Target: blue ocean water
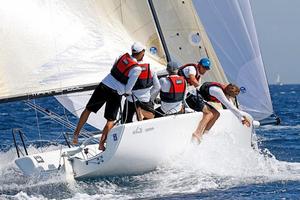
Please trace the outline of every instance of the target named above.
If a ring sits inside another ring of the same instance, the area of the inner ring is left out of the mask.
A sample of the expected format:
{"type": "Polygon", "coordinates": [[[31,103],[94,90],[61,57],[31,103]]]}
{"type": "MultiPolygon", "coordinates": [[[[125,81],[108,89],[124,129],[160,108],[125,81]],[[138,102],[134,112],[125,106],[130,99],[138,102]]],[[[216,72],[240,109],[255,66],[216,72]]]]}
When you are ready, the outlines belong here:
{"type": "MultiPolygon", "coordinates": [[[[68,130],[64,127],[53,122],[49,118],[37,113],[22,102],[15,102],[0,104],[0,199],[173,199],[296,199],[300,199],[300,85],[288,85],[278,86],[272,85],[270,88],[275,112],[281,117],[282,123],[278,126],[268,125],[258,129],[255,138],[257,148],[251,152],[239,152],[233,148],[234,156],[226,158],[220,156],[218,162],[197,157],[197,151],[191,160],[186,159],[184,163],[180,162],[172,165],[163,166],[152,172],[141,175],[104,178],[93,180],[78,181],[74,185],[70,185],[61,177],[51,177],[44,179],[37,177],[30,178],[23,176],[16,166],[13,161],[17,156],[13,145],[12,128],[21,128],[26,134],[26,140],[33,144],[28,149],[30,153],[57,148],[55,143],[47,144],[39,139],[60,143],[65,142],[61,134],[68,130]],[[223,166],[219,166],[215,163],[223,163],[223,166]]],[[[76,122],[76,118],[71,114],[65,111],[55,99],[50,97],[35,100],[37,104],[66,117],[72,122],[76,122]]],[[[215,150],[207,153],[209,154],[221,149],[221,147],[211,147],[215,150]]],[[[86,128],[92,130],[92,126],[86,128]]]]}

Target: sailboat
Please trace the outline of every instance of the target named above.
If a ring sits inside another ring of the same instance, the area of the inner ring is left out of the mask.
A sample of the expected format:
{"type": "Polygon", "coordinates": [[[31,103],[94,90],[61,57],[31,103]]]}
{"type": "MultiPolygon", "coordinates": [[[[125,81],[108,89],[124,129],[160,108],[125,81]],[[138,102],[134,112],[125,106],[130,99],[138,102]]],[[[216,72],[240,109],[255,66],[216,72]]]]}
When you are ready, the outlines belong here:
{"type": "Polygon", "coordinates": [[[277,85],[278,85],[282,86],[283,84],[280,79],[280,75],[278,74],[277,73],[276,84],[277,85]]]}
{"type": "MultiPolygon", "coordinates": [[[[24,2],[18,2],[18,8],[15,1],[0,1],[1,22],[3,29],[1,33],[2,45],[6,47],[5,51],[1,51],[2,57],[0,61],[1,70],[0,101],[27,100],[44,96],[54,96],[66,108],[75,115],[79,116],[91,94],[92,90],[109,71],[114,59],[122,52],[126,52],[133,41],[139,41],[146,45],[147,49],[145,59],[155,70],[163,70],[167,61],[174,60],[181,64],[196,61],[203,57],[208,57],[212,60],[213,68],[207,75],[204,81],[210,81],[229,82],[213,46],[200,19],[202,18],[196,8],[199,1],[164,0],[166,1],[153,0],[143,1],[139,0],[83,1],[47,1],[32,0],[24,2]]],[[[92,142],[101,135],[91,135],[78,147],[67,147],[57,150],[20,157],[14,161],[25,175],[44,174],[64,171],[68,177],[77,179],[103,176],[137,174],[153,170],[166,160],[178,155],[190,144],[191,135],[202,117],[202,113],[193,112],[180,115],[174,115],[156,119],[116,125],[109,133],[107,141],[107,148],[103,153],[97,150],[98,145],[92,142]]],[[[220,109],[220,117],[210,132],[227,132],[236,145],[251,148],[251,136],[254,131],[254,127],[245,127],[240,122],[230,111],[220,109]]],[[[103,126],[103,115],[100,110],[97,115],[91,117],[88,123],[100,130],[103,126]]],[[[233,5],[237,13],[241,12],[233,5]]],[[[245,113],[252,120],[251,114],[245,113]]]]}

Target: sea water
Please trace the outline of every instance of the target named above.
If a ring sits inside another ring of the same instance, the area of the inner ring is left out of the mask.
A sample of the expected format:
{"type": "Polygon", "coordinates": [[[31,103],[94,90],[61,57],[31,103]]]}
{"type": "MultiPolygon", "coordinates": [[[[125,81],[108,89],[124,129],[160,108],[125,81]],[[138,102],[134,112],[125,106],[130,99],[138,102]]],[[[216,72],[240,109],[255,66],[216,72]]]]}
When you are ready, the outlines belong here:
{"type": "MultiPolygon", "coordinates": [[[[66,182],[65,178],[59,175],[45,178],[41,177],[25,177],[15,165],[13,160],[17,157],[11,133],[11,128],[21,128],[26,135],[26,140],[33,144],[28,148],[29,154],[59,148],[54,142],[63,143],[62,133],[68,131],[65,127],[56,124],[47,117],[37,113],[22,102],[5,103],[0,105],[0,199],[141,199],[280,199],[300,199],[300,85],[285,85],[283,86],[271,86],[271,94],[275,111],[281,118],[282,122],[280,126],[269,125],[260,127],[253,138],[253,148],[241,148],[231,144],[230,139],[223,135],[213,137],[208,134],[204,136],[203,141],[199,146],[190,145],[184,152],[171,160],[167,161],[155,171],[135,176],[120,176],[90,180],[78,181],[72,184],[66,182]],[[45,140],[53,141],[49,145],[45,140]]],[[[62,108],[54,98],[37,99],[35,103],[66,117],[71,121],[76,122],[76,118],[62,108]]],[[[86,126],[91,131],[94,128],[86,126]]]]}

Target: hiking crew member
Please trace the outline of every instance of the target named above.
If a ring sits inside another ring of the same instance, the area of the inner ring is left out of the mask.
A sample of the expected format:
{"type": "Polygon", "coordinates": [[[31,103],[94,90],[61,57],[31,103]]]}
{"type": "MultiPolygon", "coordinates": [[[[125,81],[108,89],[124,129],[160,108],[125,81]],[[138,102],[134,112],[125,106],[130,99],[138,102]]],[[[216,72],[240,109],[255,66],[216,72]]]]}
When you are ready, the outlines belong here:
{"type": "Polygon", "coordinates": [[[242,123],[248,127],[250,126],[250,120],[233,104],[232,100],[238,95],[240,91],[239,87],[235,85],[230,83],[231,84],[226,85],[216,82],[206,82],[200,87],[199,92],[199,93],[203,98],[204,100],[213,102],[222,103],[223,106],[231,111],[242,123]]]}
{"type": "Polygon", "coordinates": [[[74,133],[73,143],[76,144],[78,143],[78,137],[81,129],[87,120],[91,112],[95,113],[106,103],[104,116],[107,121],[103,129],[101,138],[99,144],[99,150],[105,151],[104,144],[107,138],[108,133],[113,127],[117,116],[121,101],[122,95],[129,95],[137,80],[142,70],[142,68],[137,64],[142,60],[144,56],[145,50],[144,46],[136,42],[131,47],[132,54],[130,55],[127,53],[119,57],[114,64],[111,71],[102,81],[97,87],[94,91],[90,99],[81,115],[78,123],[74,133]]]}
{"type": "Polygon", "coordinates": [[[178,71],[178,75],[185,77],[186,80],[190,87],[191,86],[195,86],[191,88],[193,92],[194,91],[195,91],[194,87],[195,88],[200,86],[200,82],[201,76],[205,74],[207,70],[210,70],[210,60],[207,58],[202,58],[197,64],[193,63],[186,64],[180,67],[180,68],[178,71]]]}
{"type": "Polygon", "coordinates": [[[151,97],[159,92],[160,88],[160,84],[156,73],[150,69],[150,64],[146,63],[139,63],[142,69],[142,71],[137,80],[134,86],[132,91],[132,95],[126,97],[126,101],[124,105],[123,112],[123,122],[127,123],[132,122],[135,112],[138,116],[137,117],[138,120],[142,120],[154,118],[154,105],[151,97]]]}
{"type": "Polygon", "coordinates": [[[157,108],[156,110],[155,117],[161,117],[165,115],[167,115],[179,113],[183,113],[183,101],[185,96],[186,90],[186,82],[184,78],[185,77],[179,76],[177,75],[179,67],[178,66],[176,62],[169,62],[167,65],[167,70],[169,74],[167,77],[164,77],[160,79],[161,89],[160,91],[161,107],[157,108]]]}
{"type": "Polygon", "coordinates": [[[203,116],[201,120],[198,125],[197,129],[195,131],[192,135],[192,140],[197,143],[199,143],[201,138],[205,131],[208,132],[215,122],[218,119],[219,115],[218,111],[208,104],[206,104],[201,96],[197,93],[197,89],[200,85],[201,80],[201,76],[205,74],[211,68],[211,64],[209,58],[203,58],[196,64],[187,64],[181,67],[178,74],[184,76],[187,81],[189,85],[189,91],[187,95],[186,102],[189,107],[194,110],[199,112],[203,112],[203,116]]]}

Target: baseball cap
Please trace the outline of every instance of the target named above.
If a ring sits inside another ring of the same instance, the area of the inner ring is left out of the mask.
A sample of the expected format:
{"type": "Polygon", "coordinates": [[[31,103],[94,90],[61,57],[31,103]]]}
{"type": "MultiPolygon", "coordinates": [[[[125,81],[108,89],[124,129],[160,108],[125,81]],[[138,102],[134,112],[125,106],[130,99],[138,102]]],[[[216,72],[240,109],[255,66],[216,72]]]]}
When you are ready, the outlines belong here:
{"type": "Polygon", "coordinates": [[[132,53],[139,53],[144,50],[146,49],[145,46],[138,42],[134,42],[132,46],[131,47],[132,53]]]}
{"type": "Polygon", "coordinates": [[[211,67],[210,68],[211,64],[210,60],[207,58],[203,58],[199,61],[199,65],[200,63],[204,68],[208,69],[212,68],[211,67]]]}

